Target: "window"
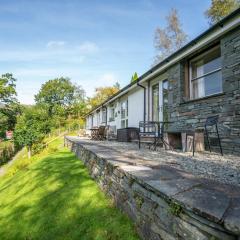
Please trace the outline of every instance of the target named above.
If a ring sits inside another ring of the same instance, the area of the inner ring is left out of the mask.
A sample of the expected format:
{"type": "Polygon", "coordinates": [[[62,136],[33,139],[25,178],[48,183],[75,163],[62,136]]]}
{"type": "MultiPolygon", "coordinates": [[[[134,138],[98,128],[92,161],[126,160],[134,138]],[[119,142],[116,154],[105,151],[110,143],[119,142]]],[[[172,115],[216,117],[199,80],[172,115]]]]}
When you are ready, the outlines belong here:
{"type": "Polygon", "coordinates": [[[101,125],[100,124],[101,116],[100,115],[100,111],[97,111],[97,117],[96,115],[97,119],[97,126],[101,125]]]}
{"type": "Polygon", "coordinates": [[[107,118],[106,108],[103,108],[102,111],[102,123],[106,123],[106,116],[107,118]]]}
{"type": "Polygon", "coordinates": [[[115,108],[114,107],[110,107],[109,112],[109,120],[110,122],[115,120],[115,108]]]}
{"type": "Polygon", "coordinates": [[[220,48],[221,47],[217,46],[208,51],[193,59],[189,62],[190,70],[189,68],[190,80],[190,95],[191,99],[195,99],[204,97],[223,92],[222,91],[222,83],[221,60],[221,55],[220,48]]]}
{"type": "Polygon", "coordinates": [[[122,101],[121,104],[121,128],[125,128],[128,127],[128,100],[124,100],[126,101],[122,101]]]}
{"type": "Polygon", "coordinates": [[[162,84],[162,92],[163,90],[162,96],[163,94],[162,98],[163,96],[162,103],[163,101],[162,105],[163,109],[162,108],[163,112],[163,121],[168,122],[168,92],[169,94],[168,87],[168,80],[164,80],[162,84]]]}
{"type": "Polygon", "coordinates": [[[158,83],[152,86],[152,117],[153,121],[159,121],[159,83],[158,83]]]}

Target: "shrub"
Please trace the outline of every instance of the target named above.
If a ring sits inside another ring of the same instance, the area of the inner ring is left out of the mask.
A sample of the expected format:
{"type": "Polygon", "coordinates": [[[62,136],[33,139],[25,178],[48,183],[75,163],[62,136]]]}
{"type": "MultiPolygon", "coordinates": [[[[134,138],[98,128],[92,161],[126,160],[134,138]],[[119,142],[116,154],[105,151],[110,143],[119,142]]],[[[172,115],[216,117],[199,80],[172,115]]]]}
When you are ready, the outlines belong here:
{"type": "Polygon", "coordinates": [[[25,159],[26,160],[19,161],[17,165],[16,166],[17,170],[23,170],[28,169],[28,167],[31,162],[29,160],[25,159]]]}
{"type": "Polygon", "coordinates": [[[14,156],[15,152],[14,146],[12,142],[5,142],[1,144],[2,148],[0,148],[0,165],[2,165],[6,163],[14,156]]]}
{"type": "Polygon", "coordinates": [[[15,167],[10,168],[7,172],[7,175],[10,176],[16,175],[14,174],[19,170],[15,167]]]}
{"type": "Polygon", "coordinates": [[[34,155],[40,152],[45,148],[45,144],[42,142],[34,144],[33,143],[32,150],[32,154],[34,155]]]}

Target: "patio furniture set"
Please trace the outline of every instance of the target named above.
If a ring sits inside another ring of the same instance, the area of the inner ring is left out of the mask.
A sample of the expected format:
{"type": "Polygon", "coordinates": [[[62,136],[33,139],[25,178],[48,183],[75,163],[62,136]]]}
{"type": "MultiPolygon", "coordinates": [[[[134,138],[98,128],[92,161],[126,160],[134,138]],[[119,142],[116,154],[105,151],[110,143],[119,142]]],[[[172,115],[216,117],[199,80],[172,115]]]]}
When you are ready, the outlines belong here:
{"type": "MultiPolygon", "coordinates": [[[[205,122],[204,127],[200,129],[190,130],[182,130],[172,131],[167,128],[175,122],[159,121],[139,121],[139,128],[126,128],[117,130],[117,141],[128,142],[130,141],[139,143],[138,144],[140,150],[142,144],[148,145],[149,149],[156,150],[160,146],[165,147],[165,149],[172,149],[180,148],[184,151],[192,151],[193,157],[196,151],[205,151],[205,141],[209,151],[212,152],[211,144],[211,140],[213,135],[222,156],[223,154],[220,137],[218,129],[218,116],[212,116],[207,118],[205,122]]],[[[109,126],[101,126],[99,127],[95,127],[91,129],[91,140],[109,140],[109,133],[108,135],[109,126]]]]}

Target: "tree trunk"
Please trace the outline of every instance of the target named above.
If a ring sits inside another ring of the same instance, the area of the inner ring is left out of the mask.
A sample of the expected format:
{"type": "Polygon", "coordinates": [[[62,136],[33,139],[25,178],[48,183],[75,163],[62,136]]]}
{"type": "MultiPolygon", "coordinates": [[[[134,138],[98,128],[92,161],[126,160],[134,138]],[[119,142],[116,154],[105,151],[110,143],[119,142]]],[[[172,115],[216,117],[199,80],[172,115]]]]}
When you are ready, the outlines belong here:
{"type": "Polygon", "coordinates": [[[30,146],[26,147],[28,148],[28,159],[32,158],[31,157],[31,147],[30,146]]]}

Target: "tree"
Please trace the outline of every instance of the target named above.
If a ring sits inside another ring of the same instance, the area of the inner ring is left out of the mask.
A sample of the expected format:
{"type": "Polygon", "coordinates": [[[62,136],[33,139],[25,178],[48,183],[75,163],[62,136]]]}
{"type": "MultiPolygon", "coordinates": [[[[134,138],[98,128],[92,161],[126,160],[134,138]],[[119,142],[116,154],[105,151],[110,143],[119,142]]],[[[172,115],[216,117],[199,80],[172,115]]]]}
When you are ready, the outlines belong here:
{"type": "Polygon", "coordinates": [[[94,108],[102,103],[114,94],[118,92],[119,90],[119,88],[115,86],[105,87],[100,87],[95,89],[95,93],[94,96],[88,99],[88,106],[89,104],[91,108],[94,108]]]}
{"type": "Polygon", "coordinates": [[[5,137],[5,132],[8,130],[14,130],[15,125],[17,120],[17,116],[21,113],[22,109],[21,105],[18,103],[11,103],[7,105],[5,105],[1,108],[0,109],[0,137],[5,137]]]}
{"type": "Polygon", "coordinates": [[[138,74],[136,72],[132,75],[131,82],[131,83],[137,81],[138,77],[138,74]]]}
{"type": "Polygon", "coordinates": [[[167,22],[167,27],[163,29],[158,27],[155,32],[155,36],[154,40],[155,44],[155,49],[156,49],[158,53],[155,58],[154,63],[154,65],[161,61],[180,48],[185,44],[187,40],[187,36],[181,28],[181,25],[179,20],[178,13],[176,9],[172,9],[169,14],[166,18],[167,22]]]}
{"type": "Polygon", "coordinates": [[[205,12],[205,16],[209,19],[210,26],[211,25],[219,21],[224,17],[226,16],[239,7],[240,7],[240,1],[238,0],[212,0],[210,8],[205,12]]]}
{"type": "Polygon", "coordinates": [[[51,119],[49,119],[46,111],[42,108],[34,106],[35,107],[29,107],[25,109],[23,114],[17,118],[17,123],[15,127],[14,136],[14,141],[17,146],[22,146],[20,147],[26,146],[28,150],[28,156],[30,159],[31,155],[31,151],[33,144],[37,144],[41,142],[47,133],[49,133],[51,129],[51,119]]]}
{"type": "Polygon", "coordinates": [[[119,90],[120,90],[120,86],[119,82],[117,82],[112,86],[118,89],[119,90]]]}
{"type": "Polygon", "coordinates": [[[20,104],[17,102],[16,95],[17,95],[16,90],[16,80],[11,73],[7,73],[6,74],[2,74],[0,78],[0,137],[4,137],[5,135],[5,131],[8,130],[13,130],[16,123],[16,119],[17,115],[21,112],[20,104]]]}
{"type": "Polygon", "coordinates": [[[43,84],[39,92],[35,97],[35,102],[39,105],[45,106],[47,109],[49,117],[51,117],[54,115],[61,115],[63,114],[67,116],[68,115],[72,105],[77,102],[79,103],[84,101],[85,97],[85,91],[79,86],[75,85],[71,82],[69,78],[65,78],[61,77],[62,78],[58,78],[51,80],[50,80],[43,84]]]}
{"type": "Polygon", "coordinates": [[[0,78],[0,104],[6,104],[12,102],[16,102],[16,100],[15,96],[17,95],[16,92],[16,83],[15,85],[16,80],[17,79],[13,78],[13,75],[9,73],[5,73],[7,74],[2,74],[0,78]]]}

